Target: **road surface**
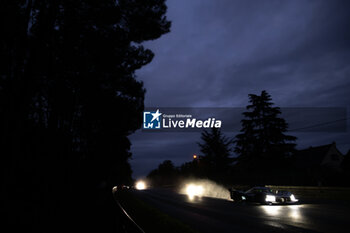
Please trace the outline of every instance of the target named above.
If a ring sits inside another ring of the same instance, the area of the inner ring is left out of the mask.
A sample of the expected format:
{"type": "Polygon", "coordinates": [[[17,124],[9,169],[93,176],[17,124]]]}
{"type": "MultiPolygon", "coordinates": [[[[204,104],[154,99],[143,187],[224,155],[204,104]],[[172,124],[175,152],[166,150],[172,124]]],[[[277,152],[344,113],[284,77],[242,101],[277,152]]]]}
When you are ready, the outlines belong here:
{"type": "Polygon", "coordinates": [[[223,232],[249,232],[253,233],[270,232],[323,232],[327,233],[340,232],[349,232],[350,223],[349,204],[334,203],[320,204],[309,204],[303,203],[295,205],[275,205],[271,206],[265,205],[258,205],[243,203],[235,203],[229,200],[202,197],[202,198],[189,199],[186,195],[182,195],[165,189],[149,189],[151,190],[133,191],[134,195],[140,199],[159,209],[163,212],[191,226],[192,228],[204,233],[223,232]]]}

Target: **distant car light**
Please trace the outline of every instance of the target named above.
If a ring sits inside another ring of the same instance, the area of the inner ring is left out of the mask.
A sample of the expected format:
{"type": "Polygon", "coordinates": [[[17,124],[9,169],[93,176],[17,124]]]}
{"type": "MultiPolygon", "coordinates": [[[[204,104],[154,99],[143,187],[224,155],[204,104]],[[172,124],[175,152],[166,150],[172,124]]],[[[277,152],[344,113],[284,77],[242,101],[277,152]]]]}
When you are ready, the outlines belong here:
{"type": "Polygon", "coordinates": [[[136,184],[136,189],[138,190],[142,190],[146,189],[146,183],[143,181],[138,181],[136,184]]]}
{"type": "Polygon", "coordinates": [[[246,197],[244,196],[242,196],[242,200],[246,200],[246,197]]]}
{"type": "Polygon", "coordinates": [[[276,197],[273,195],[266,195],[265,201],[268,202],[276,202],[276,197]]]}

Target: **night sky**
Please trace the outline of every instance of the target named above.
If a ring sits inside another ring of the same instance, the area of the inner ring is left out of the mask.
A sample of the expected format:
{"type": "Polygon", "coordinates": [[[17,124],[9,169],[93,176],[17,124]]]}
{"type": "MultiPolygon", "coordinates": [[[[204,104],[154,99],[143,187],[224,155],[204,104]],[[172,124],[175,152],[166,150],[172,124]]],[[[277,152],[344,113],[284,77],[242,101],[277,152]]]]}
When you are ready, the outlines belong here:
{"type": "MultiPolygon", "coordinates": [[[[232,0],[168,0],[168,17],[172,22],[171,32],[154,41],[146,43],[145,47],[150,48],[155,54],[154,61],[137,72],[138,80],[143,80],[146,91],[145,107],[245,107],[248,103],[248,93],[260,94],[261,90],[267,90],[272,97],[275,104],[281,107],[346,107],[350,116],[350,1],[323,0],[275,0],[236,1],[232,0]]],[[[139,131],[131,136],[133,158],[131,162],[134,178],[142,177],[164,160],[169,159],[177,165],[191,160],[192,154],[200,152],[196,143],[200,140],[200,133],[147,133],[139,131]]],[[[349,121],[346,133],[296,133],[298,148],[328,144],[335,141],[341,152],[346,153],[350,147],[349,121]]],[[[237,132],[224,134],[232,138],[237,132]]]]}

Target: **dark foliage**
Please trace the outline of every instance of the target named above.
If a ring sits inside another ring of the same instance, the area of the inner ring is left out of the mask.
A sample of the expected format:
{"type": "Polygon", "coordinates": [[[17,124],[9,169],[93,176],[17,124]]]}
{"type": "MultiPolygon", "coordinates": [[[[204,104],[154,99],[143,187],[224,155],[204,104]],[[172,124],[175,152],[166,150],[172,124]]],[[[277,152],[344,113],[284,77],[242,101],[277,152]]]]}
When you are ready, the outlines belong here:
{"type": "Polygon", "coordinates": [[[131,182],[131,170],[128,160],[131,155],[129,151],[131,145],[127,136],[140,127],[142,117],[144,94],[143,84],[135,79],[134,71],[149,63],[153,57],[153,53],[141,45],[142,41],[155,39],[169,31],[170,23],[165,17],[166,7],[163,0],[121,0],[117,1],[105,0],[94,1],[90,0],[24,1],[3,1],[0,11],[0,30],[2,35],[0,41],[0,148],[2,161],[4,202],[2,210],[5,214],[5,222],[12,227],[23,227],[28,231],[43,232],[96,230],[100,232],[111,231],[115,221],[111,186],[118,184],[131,182]]]}
{"type": "Polygon", "coordinates": [[[345,155],[341,165],[342,169],[346,172],[349,172],[350,174],[350,150],[349,150],[346,155],[345,155]]]}
{"type": "Polygon", "coordinates": [[[260,96],[252,94],[249,95],[249,99],[250,105],[246,106],[248,111],[243,113],[245,119],[241,120],[242,126],[241,133],[236,136],[235,145],[235,151],[239,156],[240,160],[249,160],[259,158],[268,159],[273,159],[286,158],[291,156],[294,150],[296,137],[287,135],[284,134],[287,130],[288,126],[284,119],[278,116],[281,114],[280,107],[273,107],[272,99],[266,91],[262,91],[260,96]]]}
{"type": "MultiPolygon", "coordinates": [[[[254,182],[278,182],[275,174],[279,171],[288,168],[288,161],[295,150],[295,143],[296,137],[287,135],[284,133],[288,130],[288,125],[283,118],[280,117],[281,111],[279,107],[274,107],[272,101],[271,97],[266,91],[262,91],[261,95],[249,94],[249,100],[250,104],[246,107],[247,111],[243,113],[244,119],[241,121],[242,125],[241,133],[236,135],[234,152],[238,155],[238,163],[236,168],[241,169],[247,178],[254,182]]],[[[283,179],[281,176],[279,180],[283,179]]]]}
{"type": "Polygon", "coordinates": [[[212,128],[211,131],[204,130],[201,135],[202,143],[198,143],[201,152],[203,156],[201,156],[198,160],[199,165],[202,167],[201,170],[205,170],[206,175],[210,178],[215,179],[222,179],[228,175],[227,173],[233,160],[230,157],[232,151],[231,147],[232,141],[223,135],[220,130],[216,128],[212,128]]]}
{"type": "Polygon", "coordinates": [[[148,175],[147,177],[150,181],[152,185],[157,186],[171,185],[175,183],[176,183],[176,179],[178,178],[178,169],[176,168],[171,160],[166,160],[159,164],[157,169],[152,170],[148,175]]]}
{"type": "Polygon", "coordinates": [[[343,171],[342,176],[343,185],[346,184],[344,185],[350,186],[350,150],[349,150],[346,155],[345,155],[341,165],[342,171],[343,171]]]}

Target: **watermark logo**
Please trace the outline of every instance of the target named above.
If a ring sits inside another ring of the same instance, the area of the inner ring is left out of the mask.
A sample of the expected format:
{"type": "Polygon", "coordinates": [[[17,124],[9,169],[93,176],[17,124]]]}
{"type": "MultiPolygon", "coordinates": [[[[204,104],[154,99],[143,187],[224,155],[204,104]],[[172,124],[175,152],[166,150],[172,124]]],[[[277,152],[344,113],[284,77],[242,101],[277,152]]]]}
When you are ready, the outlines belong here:
{"type": "MultiPolygon", "coordinates": [[[[142,130],[146,132],[201,132],[207,129],[217,128],[223,131],[230,132],[239,132],[242,128],[241,120],[246,117],[242,114],[248,110],[244,107],[235,108],[223,107],[225,108],[205,107],[196,108],[186,107],[150,107],[144,109],[143,116],[143,121],[142,130]]],[[[347,115],[347,108],[333,107],[324,108],[313,107],[311,108],[281,108],[282,115],[288,123],[289,127],[289,131],[308,132],[347,132],[347,123],[349,119],[347,115]]]]}
{"type": "Polygon", "coordinates": [[[161,117],[162,113],[159,112],[159,109],[156,110],[158,111],[147,111],[143,112],[143,129],[161,129],[161,117]]]}
{"type": "Polygon", "coordinates": [[[188,109],[183,110],[179,108],[175,108],[173,109],[169,108],[161,109],[161,113],[157,107],[153,109],[147,109],[143,113],[143,129],[146,130],[173,130],[190,130],[212,128],[221,128],[222,122],[212,117],[212,114],[208,114],[201,112],[205,115],[202,115],[198,112],[191,112],[185,111],[188,109]]]}

